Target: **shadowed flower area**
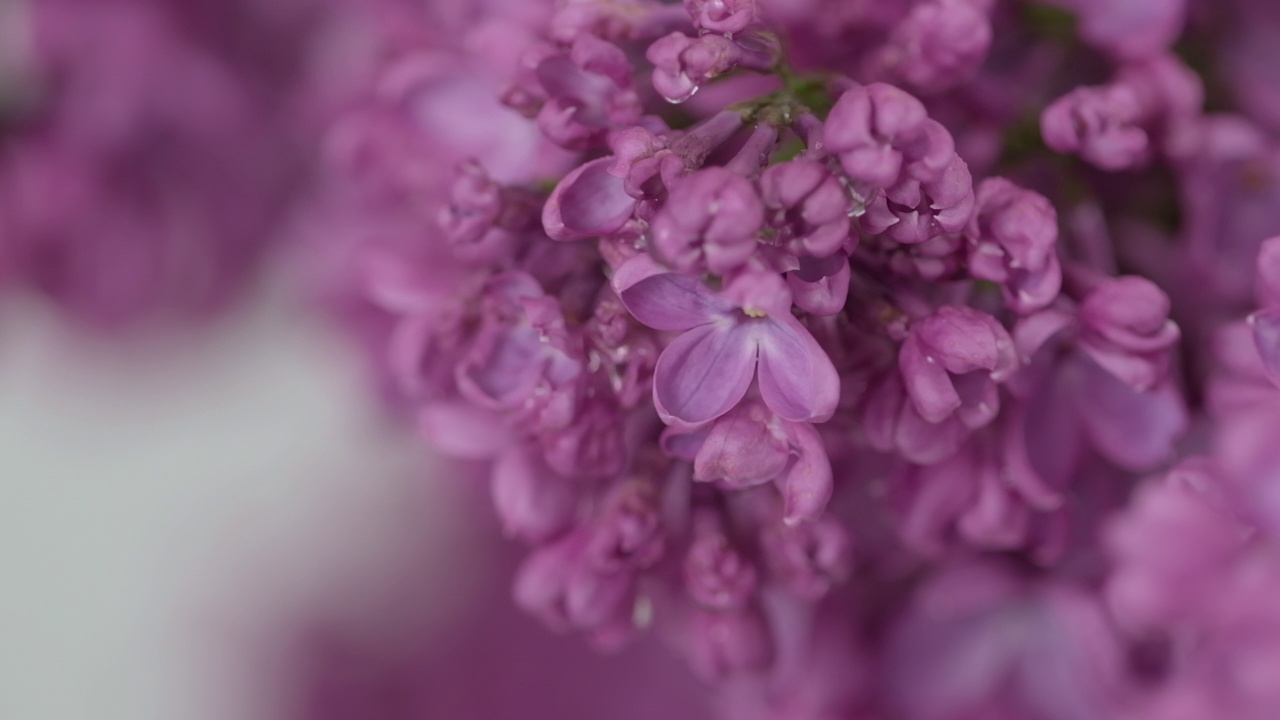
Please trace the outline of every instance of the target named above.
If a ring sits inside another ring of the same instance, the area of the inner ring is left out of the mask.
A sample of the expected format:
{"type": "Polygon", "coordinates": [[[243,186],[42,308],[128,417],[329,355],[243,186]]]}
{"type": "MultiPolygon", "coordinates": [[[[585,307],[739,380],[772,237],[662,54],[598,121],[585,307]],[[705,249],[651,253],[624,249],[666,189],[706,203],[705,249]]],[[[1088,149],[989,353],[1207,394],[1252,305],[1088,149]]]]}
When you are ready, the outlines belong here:
{"type": "MultiPolygon", "coordinates": [[[[538,720],[587,720],[604,717],[632,720],[663,717],[694,718],[708,715],[709,695],[652,640],[615,654],[600,655],[571,635],[555,635],[518,612],[504,588],[519,559],[512,547],[497,543],[495,529],[478,505],[485,499],[474,495],[461,505],[477,520],[452,540],[466,543],[484,564],[466,568],[465,596],[453,591],[440,617],[401,619],[401,624],[417,628],[407,638],[393,621],[374,633],[337,617],[290,620],[297,639],[285,676],[290,678],[285,703],[294,707],[282,716],[291,720],[427,720],[446,717],[458,720],[499,720],[523,718],[538,720]]],[[[429,584],[448,584],[450,576],[419,578],[429,584]]]]}

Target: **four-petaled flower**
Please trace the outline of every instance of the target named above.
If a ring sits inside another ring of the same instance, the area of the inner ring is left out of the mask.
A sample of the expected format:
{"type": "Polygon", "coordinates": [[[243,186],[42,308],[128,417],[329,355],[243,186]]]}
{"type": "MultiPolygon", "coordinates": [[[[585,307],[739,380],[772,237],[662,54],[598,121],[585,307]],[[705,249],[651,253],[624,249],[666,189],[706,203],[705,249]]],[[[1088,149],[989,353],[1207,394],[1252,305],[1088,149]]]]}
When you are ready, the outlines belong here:
{"type": "Polygon", "coordinates": [[[671,341],[658,360],[654,378],[654,401],[659,414],[670,426],[694,426],[714,420],[735,407],[758,375],[760,393],[767,406],[781,419],[796,422],[822,422],[833,416],[839,396],[839,376],[828,355],[790,310],[791,299],[784,283],[766,289],[750,285],[769,282],[765,277],[743,275],[717,296],[696,277],[670,272],[643,254],[620,266],[613,278],[613,286],[627,309],[640,322],[656,330],[682,333],[671,341]],[[748,294],[762,299],[754,302],[734,302],[748,294]]]}

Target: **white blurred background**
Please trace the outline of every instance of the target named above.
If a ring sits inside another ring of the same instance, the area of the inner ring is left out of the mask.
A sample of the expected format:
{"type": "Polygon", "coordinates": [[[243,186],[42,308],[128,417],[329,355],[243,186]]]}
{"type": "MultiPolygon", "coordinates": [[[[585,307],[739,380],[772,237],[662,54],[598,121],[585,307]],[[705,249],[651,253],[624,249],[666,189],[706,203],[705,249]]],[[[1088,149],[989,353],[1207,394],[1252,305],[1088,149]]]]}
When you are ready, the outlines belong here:
{"type": "Polygon", "coordinates": [[[370,631],[430,621],[440,597],[425,580],[458,558],[438,554],[450,530],[446,484],[423,482],[430,470],[417,443],[388,426],[357,371],[351,347],[325,330],[325,323],[273,298],[261,298],[197,335],[113,346],[87,340],[38,307],[0,302],[0,683],[0,718],[16,720],[248,720],[281,717],[280,674],[289,672],[282,654],[291,617],[348,614],[340,622],[370,631]]]}

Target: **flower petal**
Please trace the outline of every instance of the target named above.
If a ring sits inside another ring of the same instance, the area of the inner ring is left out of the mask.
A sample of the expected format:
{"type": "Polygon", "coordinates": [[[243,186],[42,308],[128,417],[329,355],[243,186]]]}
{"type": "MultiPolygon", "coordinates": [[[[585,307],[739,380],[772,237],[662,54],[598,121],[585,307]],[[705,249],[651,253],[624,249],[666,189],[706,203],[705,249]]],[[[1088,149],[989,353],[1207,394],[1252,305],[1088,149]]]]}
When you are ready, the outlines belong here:
{"type": "Polygon", "coordinates": [[[508,328],[488,325],[479,333],[471,351],[456,368],[455,377],[459,392],[467,399],[486,409],[497,410],[510,410],[519,406],[527,399],[542,377],[547,364],[546,347],[541,341],[538,331],[530,327],[508,328]]]}
{"type": "Polygon", "coordinates": [[[697,454],[694,464],[694,479],[700,481],[722,481],[734,487],[746,487],[770,481],[781,475],[791,459],[791,448],[784,439],[771,430],[772,413],[758,403],[748,401],[741,404],[715,422],[697,454]]]}
{"type": "Polygon", "coordinates": [[[840,378],[830,358],[805,327],[791,314],[770,317],[768,321],[750,325],[758,341],[760,361],[759,384],[762,397],[771,410],[782,419],[797,422],[825,422],[833,415],[839,400],[840,378]]]}
{"type": "Polygon", "coordinates": [[[614,273],[612,284],[624,306],[637,320],[651,328],[664,331],[682,331],[710,322],[713,318],[730,310],[728,304],[719,300],[696,277],[674,273],[659,264],[646,254],[639,254],[625,263],[614,273]]]}
{"type": "Polygon", "coordinates": [[[654,401],[659,414],[668,425],[679,427],[695,426],[717,418],[729,411],[743,398],[753,378],[756,364],[756,345],[748,329],[739,325],[708,324],[690,330],[676,338],[662,353],[655,368],[654,383],[654,401]]]}
{"type": "Polygon", "coordinates": [[[420,435],[436,450],[449,457],[480,460],[493,458],[512,443],[512,435],[503,427],[501,414],[481,409],[466,401],[442,401],[425,405],[419,413],[417,427],[420,435]]]}
{"type": "Polygon", "coordinates": [[[947,370],[932,356],[926,353],[917,334],[913,333],[903,342],[899,356],[899,366],[907,392],[913,404],[923,418],[932,423],[942,422],[963,404],[947,370]]]}
{"type": "Polygon", "coordinates": [[[587,163],[572,171],[559,182],[543,208],[542,220],[545,231],[553,239],[565,241],[610,234],[622,228],[632,216],[637,201],[625,192],[623,178],[610,174],[607,170],[614,161],[613,157],[605,157],[587,163]]]}
{"type": "Polygon", "coordinates": [[[1252,332],[1255,344],[1268,376],[1275,382],[1280,382],[1280,308],[1272,308],[1255,312],[1248,319],[1252,332]]]}
{"type": "Polygon", "coordinates": [[[494,506],[507,534],[529,542],[544,541],[553,537],[568,526],[572,519],[578,497],[577,490],[570,481],[554,473],[530,448],[515,445],[499,457],[492,468],[491,489],[494,506]]]}
{"type": "Polygon", "coordinates": [[[1186,430],[1189,422],[1187,409],[1177,388],[1169,380],[1145,392],[1136,391],[1093,362],[1082,358],[1079,363],[1080,379],[1077,397],[1083,426],[1097,451],[1120,467],[1136,472],[1149,471],[1173,456],[1176,442],[1186,430]]]}
{"type": "Polygon", "coordinates": [[[813,425],[806,423],[789,423],[787,427],[788,435],[798,454],[797,460],[785,477],[780,480],[779,485],[784,498],[784,522],[793,525],[802,521],[815,519],[824,512],[833,492],[833,471],[820,434],[813,425]]]}

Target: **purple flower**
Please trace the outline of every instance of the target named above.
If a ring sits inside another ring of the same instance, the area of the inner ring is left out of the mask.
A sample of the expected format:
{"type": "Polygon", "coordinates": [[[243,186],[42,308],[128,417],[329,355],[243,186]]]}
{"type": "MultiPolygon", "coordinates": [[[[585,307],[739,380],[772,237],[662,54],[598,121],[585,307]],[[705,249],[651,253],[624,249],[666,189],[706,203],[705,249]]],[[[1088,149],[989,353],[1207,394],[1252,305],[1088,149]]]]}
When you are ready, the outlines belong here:
{"type": "MultiPolygon", "coordinates": [[[[1223,50],[1233,31],[1276,18],[1259,0],[1206,3],[1188,25],[1186,0],[1044,0],[1071,12],[983,0],[562,0],[444,0],[413,10],[379,0],[377,25],[396,38],[376,51],[396,59],[334,130],[336,229],[396,260],[372,267],[359,295],[367,335],[404,411],[442,451],[489,463],[497,520],[530,549],[515,586],[517,602],[555,629],[577,632],[607,650],[650,630],[687,659],[721,713],[739,720],[830,720],[884,715],[899,720],[1261,720],[1275,717],[1280,697],[1267,682],[1280,654],[1276,531],[1280,531],[1280,226],[1277,141],[1257,119],[1261,61],[1223,50]],[[1184,28],[1186,43],[1229,91],[1255,87],[1243,106],[1170,50],[1184,28]],[[511,112],[489,112],[504,81],[511,112]],[[632,87],[649,75],[658,93],[632,87]],[[1162,482],[1141,479],[1173,466],[1162,482]]],[[[54,189],[94,195],[67,170],[8,180],[5,216],[34,226],[64,222],[54,189]]]]}
{"type": "Polygon", "coordinates": [[[948,89],[970,78],[985,58],[992,39],[992,28],[987,9],[969,0],[932,0],[915,6],[910,13],[896,28],[888,43],[879,53],[878,59],[895,78],[921,91],[934,92],[948,89]]]}
{"type": "Polygon", "coordinates": [[[1101,49],[1121,58],[1139,58],[1153,54],[1168,47],[1177,37],[1186,18],[1187,0],[1053,0],[1057,3],[1078,13],[1081,37],[1101,49]]]}
{"type": "Polygon", "coordinates": [[[849,578],[852,572],[854,556],[853,542],[844,526],[832,517],[823,516],[806,523],[778,524],[769,529],[763,537],[764,551],[772,580],[797,597],[816,601],[849,578]]]}
{"type": "Polygon", "coordinates": [[[663,439],[672,454],[694,462],[694,480],[705,482],[717,482],[730,489],[746,488],[769,482],[776,483],[783,500],[783,516],[786,522],[794,523],[818,516],[825,508],[833,492],[833,473],[822,438],[811,424],[784,421],[756,400],[747,400],[714,421],[709,427],[690,430],[671,428],[664,433],[663,439]]]}
{"type": "Polygon", "coordinates": [[[822,142],[826,150],[838,156],[849,179],[877,188],[887,188],[896,185],[905,176],[918,180],[932,180],[954,164],[954,145],[949,132],[929,119],[923,104],[913,96],[891,85],[876,83],[843,92],[831,111],[823,129],[822,142]]]}
{"type": "Polygon", "coordinates": [[[999,410],[999,397],[995,384],[1009,377],[1018,366],[1018,358],[1010,335],[993,317],[967,307],[944,306],[928,317],[913,324],[899,355],[899,364],[907,394],[923,419],[933,423],[942,422],[953,414],[972,429],[989,424],[999,410]]]}
{"type": "Polygon", "coordinates": [[[1140,391],[1151,389],[1162,380],[1167,369],[1172,349],[1181,337],[1178,327],[1169,318],[1169,300],[1167,295],[1150,281],[1138,277],[1127,276],[1103,282],[1086,296],[1080,308],[1081,348],[1097,363],[1123,382],[1140,391]]]}
{"type": "Polygon", "coordinates": [[[687,16],[680,8],[661,3],[657,0],[612,0],[606,3],[595,0],[561,0],[551,19],[549,32],[552,38],[566,44],[572,43],[584,36],[595,36],[613,42],[649,39],[687,22],[687,16]]]}
{"type": "Polygon", "coordinates": [[[841,252],[824,258],[800,257],[797,270],[787,273],[787,281],[797,307],[815,316],[831,316],[840,313],[846,305],[851,279],[851,267],[847,256],[841,252]]]}
{"type": "Polygon", "coordinates": [[[763,671],[773,661],[775,650],[768,626],[758,608],[749,608],[718,611],[697,608],[690,610],[687,622],[685,645],[688,660],[695,674],[707,682],[717,682],[740,674],[763,671]]]}
{"type": "Polygon", "coordinates": [[[736,68],[771,71],[778,62],[779,51],[768,35],[760,35],[744,42],[721,35],[707,34],[692,38],[679,32],[675,32],[654,42],[646,51],[646,58],[654,65],[653,84],[658,93],[670,103],[678,104],[689,100],[706,84],[736,68]]]}
{"type": "Polygon", "coordinates": [[[1080,588],[1049,583],[1039,587],[1025,587],[1009,573],[997,567],[956,562],[921,591],[889,638],[887,700],[903,717],[912,720],[966,720],[970,718],[1052,717],[1067,720],[1087,720],[1109,716],[1115,707],[1118,679],[1123,669],[1122,648],[1096,601],[1080,588]]]}
{"type": "Polygon", "coordinates": [[[600,518],[593,527],[585,550],[594,565],[607,569],[625,568],[640,569],[654,565],[662,558],[665,550],[666,538],[657,487],[653,483],[641,478],[635,478],[616,487],[605,500],[600,518]]]}
{"type": "Polygon", "coordinates": [[[1061,541],[1063,495],[1046,485],[1025,457],[1019,456],[1018,437],[1004,428],[973,435],[958,451],[940,462],[920,467],[907,468],[895,481],[895,499],[900,517],[899,530],[904,542],[924,554],[942,556],[957,540],[965,545],[985,550],[1026,550],[1042,561],[1053,561],[1061,541]]]}
{"type": "Polygon", "coordinates": [[[614,134],[610,142],[614,155],[589,161],[567,174],[556,186],[543,209],[543,226],[549,237],[558,240],[575,240],[618,233],[637,215],[645,212],[647,204],[664,199],[667,188],[685,173],[700,166],[707,155],[741,127],[743,117],[737,112],[729,111],[712,117],[673,141],[640,126],[614,134]]]}
{"type": "Polygon", "coordinates": [[[1059,153],[1077,153],[1085,160],[1102,169],[1113,171],[1131,169],[1145,162],[1149,157],[1148,135],[1139,124],[1143,110],[1138,97],[1131,87],[1124,83],[1097,87],[1079,87],[1055,101],[1041,114],[1041,132],[1046,144],[1059,153]]]}
{"type": "Polygon", "coordinates": [[[905,244],[896,242],[884,235],[873,237],[874,241],[863,245],[864,254],[873,259],[877,267],[882,267],[889,273],[900,278],[918,278],[930,281],[947,280],[961,277],[965,268],[965,238],[958,234],[940,234],[919,243],[905,244]]]}
{"type": "MultiPolygon", "coordinates": [[[[576,408],[565,408],[564,411],[572,413],[572,417],[563,428],[553,426],[542,433],[540,439],[547,463],[555,470],[570,476],[592,478],[608,478],[616,476],[625,466],[625,449],[624,428],[619,408],[612,398],[604,397],[600,389],[589,387],[562,391],[567,401],[577,400],[578,392],[587,397],[578,402],[576,408]]],[[[561,411],[560,400],[551,402],[551,406],[561,411]]],[[[539,403],[535,400],[525,404],[536,408],[539,403]]]]}
{"type": "Polygon", "coordinates": [[[702,424],[725,414],[743,398],[758,372],[760,392],[767,406],[782,419],[798,422],[821,422],[831,417],[838,401],[839,379],[831,360],[801,323],[789,311],[791,301],[780,278],[773,276],[779,288],[754,275],[746,275],[720,296],[713,294],[698,279],[669,272],[645,256],[639,256],[616,272],[612,284],[630,313],[643,324],[660,331],[681,333],[664,349],[654,373],[654,399],[660,416],[670,425],[689,426],[702,424]],[[764,303],[735,302],[732,295],[761,297],[764,303]]]}
{"type": "Polygon", "coordinates": [[[596,634],[602,641],[632,627],[633,610],[636,600],[635,576],[628,570],[600,568],[590,563],[585,553],[585,535],[576,531],[534,551],[518,569],[515,581],[514,592],[516,603],[554,628],[573,629],[596,634]]]}
{"type": "Polygon", "coordinates": [[[769,224],[780,232],[780,239],[788,242],[793,251],[819,257],[828,257],[843,247],[850,236],[850,217],[854,210],[852,198],[840,178],[823,163],[811,160],[801,159],[769,166],[760,177],[760,190],[769,224]]]}
{"type": "Polygon", "coordinates": [[[759,11],[758,0],[683,0],[684,7],[692,18],[696,28],[708,32],[730,35],[743,32],[756,22],[759,11]]]}
{"type": "Polygon", "coordinates": [[[575,240],[611,234],[622,229],[633,216],[638,202],[625,189],[623,178],[610,172],[614,159],[606,157],[591,161],[577,168],[560,181],[544,206],[542,220],[545,231],[552,238],[558,240],[575,240]]]}
{"type": "Polygon", "coordinates": [[[583,367],[575,352],[556,301],[544,295],[534,279],[523,273],[514,272],[494,279],[487,289],[485,319],[468,353],[457,367],[456,380],[463,396],[482,407],[507,412],[519,412],[537,430],[559,429],[568,425],[576,408],[578,385],[583,367]]]}
{"type": "Polygon", "coordinates": [[[1202,141],[1196,154],[1186,161],[1185,170],[1179,174],[1179,200],[1185,218],[1181,238],[1188,248],[1181,261],[1189,283],[1213,292],[1211,296],[1202,298],[1204,304],[1242,306],[1250,302],[1260,242],[1280,232],[1280,148],[1257,127],[1237,117],[1208,116],[1200,118],[1202,141]]]}
{"type": "Polygon", "coordinates": [[[723,529],[719,520],[713,516],[702,515],[695,518],[694,537],[684,560],[683,568],[685,585],[691,597],[704,608],[720,611],[744,608],[757,594],[758,580],[755,566],[735,549],[723,529]]]}
{"type": "Polygon", "coordinates": [[[493,467],[491,487],[494,506],[507,534],[531,542],[545,541],[558,535],[569,527],[577,508],[578,492],[571,479],[559,475],[546,466],[535,448],[515,445],[501,455],[493,467]]]}
{"type": "Polygon", "coordinates": [[[934,423],[924,419],[905,391],[901,372],[896,368],[874,376],[869,385],[861,406],[860,427],[870,445],[879,450],[896,454],[909,462],[920,464],[934,464],[954,454],[972,431],[954,414],[941,423],[934,423]]]}
{"type": "Polygon", "coordinates": [[[632,66],[620,48],[593,35],[583,34],[576,39],[567,53],[551,53],[535,61],[532,73],[546,98],[537,116],[538,124],[545,136],[562,146],[573,149],[587,149],[602,142],[608,130],[632,125],[639,121],[642,113],[640,102],[632,86],[632,66]]]}
{"type": "Polygon", "coordinates": [[[974,206],[974,196],[971,176],[967,166],[958,156],[953,156],[951,162],[936,179],[925,181],[906,179],[875,197],[860,220],[862,227],[870,233],[883,233],[896,242],[909,245],[922,243],[936,237],[960,232],[969,222],[974,206]]]}
{"type": "Polygon", "coordinates": [[[532,193],[519,188],[505,187],[493,181],[479,164],[472,159],[459,164],[450,193],[449,204],[438,212],[438,222],[454,252],[460,259],[470,262],[498,262],[507,258],[513,251],[519,237],[537,226],[537,204],[541,200],[532,193]]]}
{"type": "Polygon", "coordinates": [[[708,432],[698,434],[698,448],[693,448],[694,479],[701,481],[720,481],[735,487],[748,487],[772,481],[780,476],[792,462],[793,446],[788,436],[788,427],[759,402],[744,401],[714,422],[708,432]]]}
{"type": "Polygon", "coordinates": [[[720,167],[709,167],[681,178],[672,185],[670,198],[651,224],[651,239],[660,257],[678,271],[689,272],[705,267],[716,274],[725,274],[746,262],[758,245],[756,234],[763,226],[763,209],[761,201],[752,184],[740,175],[720,167]]]}
{"type": "Polygon", "coordinates": [[[739,59],[740,50],[732,40],[718,35],[706,35],[695,38],[676,32],[655,41],[646,52],[646,57],[654,66],[653,81],[655,89],[668,101],[676,103],[683,102],[692,97],[702,85],[733,68],[739,59]]]}
{"type": "Polygon", "coordinates": [[[1058,296],[1062,280],[1056,245],[1058,236],[1057,214],[1047,199],[1037,193],[1023,189],[1002,178],[989,178],[979,185],[976,192],[976,209],[966,230],[969,271],[974,277],[1000,284],[1007,305],[1019,314],[1028,314],[1046,307],[1058,296]]]}
{"type": "Polygon", "coordinates": [[[1264,241],[1258,255],[1255,291],[1261,308],[1249,316],[1248,320],[1259,355],[1269,376],[1280,383],[1280,236],[1264,241]]]}
{"type": "Polygon", "coordinates": [[[1188,429],[1188,409],[1178,389],[1168,378],[1147,389],[1138,389],[1098,363],[1083,345],[1080,328],[1069,314],[1051,309],[1020,320],[1013,333],[1021,355],[1029,359],[1027,372],[1016,378],[1019,393],[1030,400],[1032,409],[1026,433],[1030,459],[1044,475],[1071,476],[1083,447],[1088,447],[1118,466],[1134,471],[1149,471],[1168,461],[1174,454],[1175,444],[1188,429]],[[1048,468],[1036,458],[1053,458],[1048,468]],[[1051,445],[1042,435],[1053,435],[1051,445]]]}
{"type": "Polygon", "coordinates": [[[1212,497],[1221,484],[1206,457],[1185,461],[1163,478],[1143,484],[1123,518],[1113,520],[1104,536],[1107,549],[1117,566],[1106,587],[1106,597],[1118,620],[1128,629],[1141,632],[1182,622],[1204,610],[1221,590],[1220,584],[1203,582],[1204,578],[1216,575],[1236,559],[1248,543],[1249,527],[1231,514],[1229,502],[1212,497]]]}

